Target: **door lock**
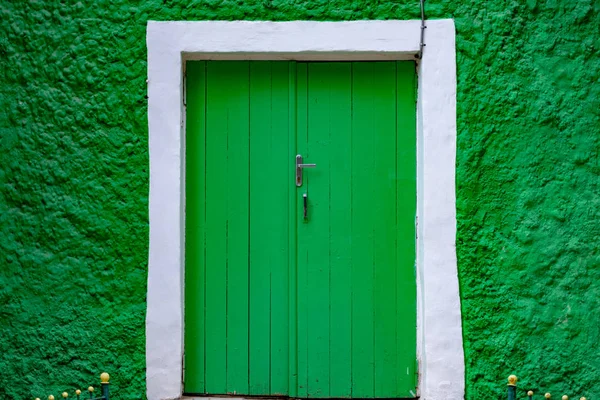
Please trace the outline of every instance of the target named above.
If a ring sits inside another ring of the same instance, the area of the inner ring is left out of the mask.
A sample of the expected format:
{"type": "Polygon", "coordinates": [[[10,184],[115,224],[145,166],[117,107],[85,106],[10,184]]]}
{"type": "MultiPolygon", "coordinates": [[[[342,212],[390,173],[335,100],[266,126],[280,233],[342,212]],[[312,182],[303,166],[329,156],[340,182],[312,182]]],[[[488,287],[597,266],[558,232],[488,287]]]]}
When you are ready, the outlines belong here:
{"type": "Polygon", "coordinates": [[[315,168],[317,164],[304,164],[302,163],[303,159],[301,155],[297,155],[296,158],[296,186],[300,187],[303,183],[303,174],[302,169],[305,168],[315,168]]]}
{"type": "Polygon", "coordinates": [[[307,220],[308,218],[308,204],[307,193],[304,193],[303,196],[303,216],[304,220],[307,220]]]}

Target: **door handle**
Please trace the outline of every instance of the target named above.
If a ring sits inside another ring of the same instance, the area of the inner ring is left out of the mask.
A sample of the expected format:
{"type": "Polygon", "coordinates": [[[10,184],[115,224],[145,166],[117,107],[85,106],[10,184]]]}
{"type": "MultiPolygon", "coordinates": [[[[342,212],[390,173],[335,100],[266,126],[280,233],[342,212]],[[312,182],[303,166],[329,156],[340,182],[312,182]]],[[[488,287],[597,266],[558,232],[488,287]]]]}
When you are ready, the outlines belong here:
{"type": "Polygon", "coordinates": [[[302,170],[305,168],[315,168],[317,164],[308,164],[302,163],[303,159],[304,158],[300,155],[296,155],[296,186],[300,187],[301,185],[302,187],[303,179],[302,170]]]}

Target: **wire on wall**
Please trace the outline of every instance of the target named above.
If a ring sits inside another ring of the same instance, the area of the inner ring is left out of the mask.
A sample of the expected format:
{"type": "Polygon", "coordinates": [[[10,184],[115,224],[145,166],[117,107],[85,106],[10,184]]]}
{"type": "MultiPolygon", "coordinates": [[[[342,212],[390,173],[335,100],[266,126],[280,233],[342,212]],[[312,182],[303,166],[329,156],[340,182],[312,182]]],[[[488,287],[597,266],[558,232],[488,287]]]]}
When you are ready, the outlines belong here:
{"type": "Polygon", "coordinates": [[[421,22],[421,27],[420,42],[419,51],[417,55],[415,55],[415,58],[420,59],[422,59],[424,46],[425,46],[424,39],[424,34],[426,27],[425,22],[424,1],[426,0],[420,0],[421,22]]]}

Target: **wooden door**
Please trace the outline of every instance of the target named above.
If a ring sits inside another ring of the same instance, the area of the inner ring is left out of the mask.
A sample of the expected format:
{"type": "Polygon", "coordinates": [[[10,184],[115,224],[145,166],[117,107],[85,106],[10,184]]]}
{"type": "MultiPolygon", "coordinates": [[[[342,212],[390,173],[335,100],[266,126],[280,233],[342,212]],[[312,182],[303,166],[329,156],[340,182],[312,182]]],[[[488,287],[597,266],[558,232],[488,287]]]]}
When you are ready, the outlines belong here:
{"type": "Polygon", "coordinates": [[[297,189],[298,207],[304,206],[304,193],[308,204],[307,219],[302,214],[298,223],[298,353],[299,397],[384,397],[412,397],[409,390],[415,391],[416,308],[415,261],[416,139],[414,120],[414,65],[410,63],[384,62],[330,63],[298,63],[298,110],[297,149],[307,163],[315,163],[317,167],[303,172],[303,186],[297,189]]]}
{"type": "Polygon", "coordinates": [[[271,395],[324,398],[335,397],[414,397],[416,380],[415,361],[416,346],[415,241],[416,170],[414,62],[344,62],[326,63],[198,61],[187,63],[186,172],[185,334],[184,389],[192,394],[271,395]],[[299,153],[306,163],[316,163],[316,169],[304,169],[302,186],[296,186],[294,163],[299,153]],[[304,194],[308,210],[304,217],[304,194]]]}
{"type": "Polygon", "coordinates": [[[185,352],[185,392],[190,393],[231,394],[288,394],[289,355],[289,290],[290,228],[289,173],[286,167],[289,162],[290,139],[289,122],[289,63],[259,62],[189,62],[187,66],[186,187],[185,352]]]}

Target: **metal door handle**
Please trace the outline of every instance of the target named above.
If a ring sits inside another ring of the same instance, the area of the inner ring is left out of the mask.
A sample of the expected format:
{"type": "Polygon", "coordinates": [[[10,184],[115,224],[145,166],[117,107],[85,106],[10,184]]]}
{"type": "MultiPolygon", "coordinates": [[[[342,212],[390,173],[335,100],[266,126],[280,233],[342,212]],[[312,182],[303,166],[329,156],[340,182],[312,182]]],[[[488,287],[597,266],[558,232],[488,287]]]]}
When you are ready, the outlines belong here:
{"type": "Polygon", "coordinates": [[[305,168],[315,168],[317,164],[311,163],[313,164],[306,164],[302,163],[303,159],[301,155],[297,155],[296,158],[296,186],[301,187],[303,182],[302,173],[302,169],[305,168]]]}

